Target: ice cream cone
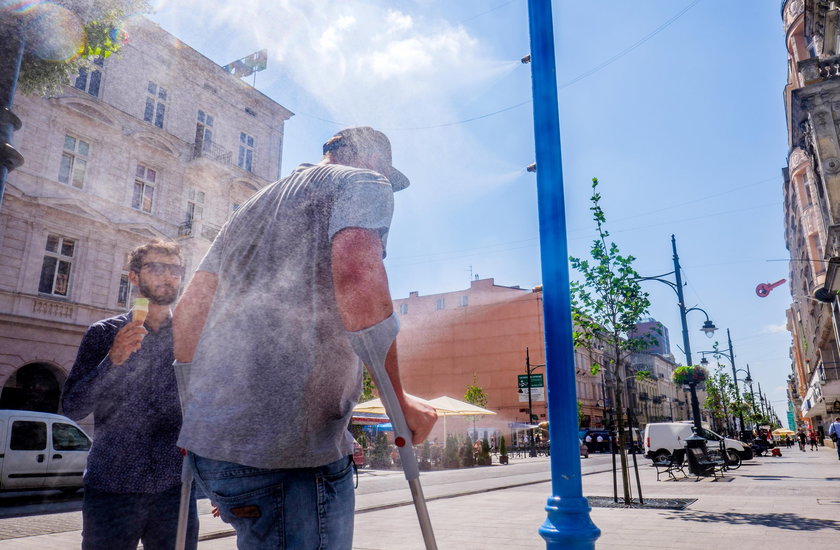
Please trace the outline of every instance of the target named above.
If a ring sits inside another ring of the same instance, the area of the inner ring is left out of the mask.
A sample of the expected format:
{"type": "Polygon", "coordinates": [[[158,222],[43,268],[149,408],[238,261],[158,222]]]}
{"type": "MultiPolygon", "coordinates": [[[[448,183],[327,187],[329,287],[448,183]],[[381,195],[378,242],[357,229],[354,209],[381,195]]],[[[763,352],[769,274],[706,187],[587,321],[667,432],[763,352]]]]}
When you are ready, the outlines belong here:
{"type": "Polygon", "coordinates": [[[136,298],[133,303],[132,312],[132,321],[141,321],[141,324],[145,322],[145,320],[148,314],[149,300],[146,298],[136,298]]]}

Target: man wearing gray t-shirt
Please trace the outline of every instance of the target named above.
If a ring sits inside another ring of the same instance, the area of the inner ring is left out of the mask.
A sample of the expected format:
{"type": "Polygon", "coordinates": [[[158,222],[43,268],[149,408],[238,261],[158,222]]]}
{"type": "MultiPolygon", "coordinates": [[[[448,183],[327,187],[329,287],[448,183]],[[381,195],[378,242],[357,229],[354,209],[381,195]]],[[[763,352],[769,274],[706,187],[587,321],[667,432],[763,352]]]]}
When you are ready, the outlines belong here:
{"type": "MultiPolygon", "coordinates": [[[[391,165],[390,143],[385,135],[367,126],[344,129],[324,144],[324,157],[318,165],[301,164],[291,175],[263,189],[236,211],[214,242],[185,291],[173,317],[175,360],[188,364],[189,382],[184,393],[184,420],[178,444],[187,449],[196,480],[220,510],[222,518],[236,528],[239,548],[351,548],[353,527],[352,440],[347,428],[361,389],[361,369],[347,335],[378,328],[394,315],[382,258],[393,210],[393,192],[408,187],[408,179],[391,165]]],[[[406,395],[400,383],[395,341],[388,351],[385,365],[417,445],[426,438],[436,419],[435,411],[406,395]]]]}

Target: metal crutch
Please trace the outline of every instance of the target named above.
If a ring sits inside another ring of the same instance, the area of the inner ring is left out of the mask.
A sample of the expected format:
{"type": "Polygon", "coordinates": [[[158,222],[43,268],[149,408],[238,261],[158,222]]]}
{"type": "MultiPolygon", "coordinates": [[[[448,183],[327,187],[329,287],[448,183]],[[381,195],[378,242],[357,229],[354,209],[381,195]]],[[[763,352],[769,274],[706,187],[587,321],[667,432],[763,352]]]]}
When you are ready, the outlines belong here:
{"type": "Polygon", "coordinates": [[[367,366],[379,391],[380,396],[392,425],[395,437],[395,443],[398,449],[404,472],[411,492],[425,545],[427,550],[437,550],[437,547],[421,484],[419,478],[419,468],[412,444],[412,434],[408,427],[391,381],[385,369],[384,359],[376,364],[367,366]]]}
{"type": "MultiPolygon", "coordinates": [[[[193,478],[193,474],[192,470],[189,466],[186,457],[186,449],[182,449],[183,459],[181,477],[182,482],[177,526],[175,544],[175,550],[185,550],[189,508],[193,478]]],[[[188,370],[189,364],[175,362],[173,365],[182,413],[183,414],[189,377],[188,370]]]]}

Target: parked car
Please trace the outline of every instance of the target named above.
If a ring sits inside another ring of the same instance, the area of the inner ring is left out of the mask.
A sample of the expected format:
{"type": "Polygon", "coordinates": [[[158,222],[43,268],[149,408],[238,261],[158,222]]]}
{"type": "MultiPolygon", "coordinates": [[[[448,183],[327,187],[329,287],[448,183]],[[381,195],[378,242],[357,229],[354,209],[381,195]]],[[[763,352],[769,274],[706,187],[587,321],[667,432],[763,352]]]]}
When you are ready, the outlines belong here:
{"type": "MultiPolygon", "coordinates": [[[[684,440],[693,434],[693,422],[666,422],[648,424],[645,428],[644,443],[645,457],[658,462],[668,460],[674,450],[685,448],[684,440]]],[[[731,462],[738,462],[752,458],[752,450],[739,441],[721,436],[707,428],[703,427],[698,435],[707,440],[707,448],[714,449],[723,441],[731,462]]]]}
{"type": "Polygon", "coordinates": [[[591,436],[591,442],[589,446],[591,452],[610,452],[610,431],[602,429],[583,428],[579,430],[579,438],[586,444],[586,437],[591,436]],[[599,444],[597,440],[600,435],[602,440],[599,444]]]}
{"type": "Polygon", "coordinates": [[[0,490],[9,491],[48,489],[59,489],[66,492],[74,492],[83,486],[82,478],[92,440],[75,422],[61,415],[39,412],[15,410],[0,410],[0,490]]]}

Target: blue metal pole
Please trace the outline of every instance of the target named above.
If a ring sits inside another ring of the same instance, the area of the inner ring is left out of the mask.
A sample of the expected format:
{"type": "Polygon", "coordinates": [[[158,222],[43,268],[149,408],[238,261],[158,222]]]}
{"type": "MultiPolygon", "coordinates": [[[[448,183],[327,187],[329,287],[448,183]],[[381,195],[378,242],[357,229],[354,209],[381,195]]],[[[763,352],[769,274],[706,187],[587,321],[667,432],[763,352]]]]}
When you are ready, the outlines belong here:
{"type": "Polygon", "coordinates": [[[548,550],[593,550],[600,531],[590,519],[588,502],[582,495],[581,472],[579,452],[577,404],[569,277],[559,124],[551,1],[547,0],[528,0],[532,67],[532,81],[536,151],[538,201],[545,321],[547,397],[551,447],[552,495],[546,503],[547,518],[539,528],[539,533],[546,541],[548,550]]]}

